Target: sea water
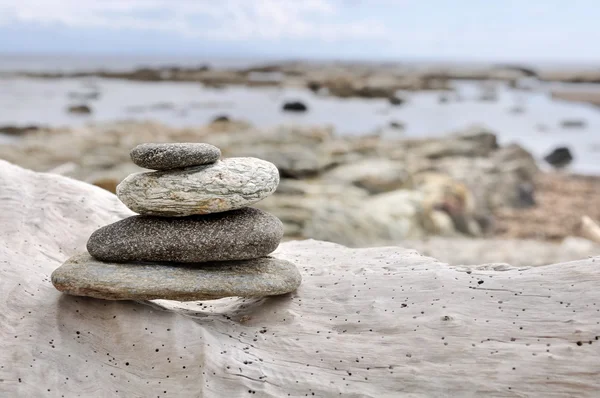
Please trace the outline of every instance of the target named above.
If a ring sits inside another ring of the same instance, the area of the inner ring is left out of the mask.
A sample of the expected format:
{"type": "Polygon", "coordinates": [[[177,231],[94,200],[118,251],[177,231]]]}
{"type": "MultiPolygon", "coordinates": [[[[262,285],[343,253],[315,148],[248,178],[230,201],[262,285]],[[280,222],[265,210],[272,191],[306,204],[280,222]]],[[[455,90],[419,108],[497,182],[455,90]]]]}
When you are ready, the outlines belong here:
{"type": "MultiPolygon", "coordinates": [[[[551,99],[550,90],[558,88],[569,88],[568,84],[538,83],[528,91],[512,89],[500,82],[495,83],[496,100],[481,101],[482,83],[473,81],[453,81],[454,92],[447,94],[450,102],[442,103],[438,100],[443,93],[434,91],[399,92],[406,102],[399,106],[393,106],[384,99],[338,98],[315,94],[308,90],[299,88],[229,86],[221,89],[208,88],[198,83],[182,82],[140,82],[92,77],[84,78],[46,79],[19,77],[4,73],[0,77],[0,125],[76,126],[91,123],[125,120],[152,120],[175,126],[197,126],[206,124],[219,115],[247,121],[258,127],[267,127],[283,124],[297,124],[310,126],[331,125],[338,134],[362,135],[381,131],[387,136],[410,137],[442,136],[476,124],[485,126],[497,133],[501,145],[514,142],[522,145],[540,159],[557,146],[568,146],[574,154],[573,171],[588,174],[600,174],[600,108],[586,104],[551,99]],[[305,101],[309,109],[303,113],[290,113],[281,111],[282,103],[291,100],[305,101]],[[83,103],[91,107],[92,115],[77,115],[66,112],[69,106],[83,103]],[[585,125],[581,128],[563,128],[560,123],[565,120],[582,120],[585,125]],[[98,99],[80,100],[79,95],[97,93],[98,99]],[[391,122],[402,123],[403,129],[389,128],[391,122]],[[523,111],[515,114],[514,107],[518,107],[523,111]]],[[[48,63],[44,57],[0,63],[2,70],[66,70],[65,65],[70,65],[71,70],[94,70],[108,65],[125,70],[142,65],[158,66],[167,64],[189,66],[203,64],[198,60],[176,60],[169,63],[159,59],[143,62],[102,60],[73,63],[56,61],[48,63]]],[[[226,60],[212,63],[219,66],[242,66],[251,62],[226,60]]],[[[599,85],[585,85],[588,90],[600,90],[599,85]]],[[[0,136],[0,143],[16,139],[0,136]]]]}

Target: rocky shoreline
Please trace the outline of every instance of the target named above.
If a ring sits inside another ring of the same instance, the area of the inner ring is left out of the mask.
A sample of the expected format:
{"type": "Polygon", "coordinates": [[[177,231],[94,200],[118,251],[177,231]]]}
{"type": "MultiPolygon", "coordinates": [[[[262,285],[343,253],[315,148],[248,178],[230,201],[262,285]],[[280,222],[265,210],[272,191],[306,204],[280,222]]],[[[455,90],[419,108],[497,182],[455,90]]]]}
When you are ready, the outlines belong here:
{"type": "MultiPolygon", "coordinates": [[[[71,72],[14,72],[18,76],[51,79],[94,77],[112,79],[120,79],[143,82],[195,82],[211,88],[221,88],[226,86],[237,85],[252,87],[303,87],[320,94],[343,98],[387,98],[393,105],[403,102],[395,96],[399,90],[414,91],[432,90],[453,91],[451,82],[455,80],[488,81],[504,82],[515,88],[530,89],[532,81],[571,83],[600,83],[600,71],[588,68],[542,68],[519,65],[496,64],[477,66],[455,65],[414,65],[395,63],[309,62],[289,61],[256,66],[232,68],[215,67],[205,64],[194,67],[167,66],[141,67],[130,70],[91,70],[71,72]]],[[[495,95],[491,92],[488,98],[493,99],[495,95]]]]}
{"type": "Polygon", "coordinates": [[[91,183],[114,192],[117,184],[129,174],[145,170],[130,162],[129,149],[143,142],[206,142],[221,148],[225,157],[256,157],[272,162],[279,169],[281,181],[276,193],[256,205],[283,220],[285,239],[315,238],[357,247],[390,244],[436,236],[453,238],[472,237],[526,238],[555,241],[578,235],[577,222],[584,215],[600,219],[600,208],[581,204],[593,203],[598,194],[598,179],[577,177],[541,172],[535,159],[519,145],[499,145],[493,132],[481,126],[474,126],[442,138],[412,139],[391,139],[375,135],[358,137],[339,136],[330,128],[281,126],[270,129],[257,129],[246,123],[233,121],[219,121],[196,128],[174,128],[156,123],[132,123],[124,122],[94,125],[82,128],[48,129],[30,133],[14,144],[0,146],[0,158],[30,169],[61,174],[91,183]],[[587,186],[578,190],[579,195],[567,195],[555,189],[559,181],[587,186]],[[560,200],[548,199],[559,196],[560,200]]]}

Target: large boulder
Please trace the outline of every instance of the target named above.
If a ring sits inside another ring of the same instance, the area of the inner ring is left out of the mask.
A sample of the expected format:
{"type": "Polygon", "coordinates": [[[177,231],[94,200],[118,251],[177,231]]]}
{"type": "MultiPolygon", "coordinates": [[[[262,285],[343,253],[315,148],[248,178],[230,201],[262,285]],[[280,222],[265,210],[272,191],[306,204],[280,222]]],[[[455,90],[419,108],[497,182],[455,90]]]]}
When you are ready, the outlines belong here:
{"type": "Polygon", "coordinates": [[[454,267],[399,247],[355,249],[317,241],[283,243],[273,256],[296,264],[302,273],[303,283],[295,294],[261,299],[227,299],[185,303],[174,301],[108,301],[62,295],[49,281],[50,273],[70,256],[84,249],[87,237],[97,228],[132,214],[113,195],[97,187],[55,175],[33,173],[0,160],[0,182],[3,188],[0,206],[0,311],[3,320],[0,330],[0,396],[149,396],[160,395],[216,397],[254,395],[264,397],[299,396],[433,396],[513,395],[526,396],[595,396],[600,387],[598,304],[599,257],[535,268],[515,268],[506,264],[454,267]]]}
{"type": "MultiPolygon", "coordinates": [[[[345,214],[352,208],[363,201],[368,195],[367,191],[359,188],[334,182],[326,182],[318,180],[306,180],[282,179],[275,194],[257,203],[254,206],[272,213],[284,222],[284,236],[295,238],[313,237],[312,230],[320,230],[331,241],[335,241],[341,237],[329,234],[328,230],[322,230],[321,218],[313,216],[324,208],[334,208],[345,214]]],[[[342,231],[342,239],[350,239],[354,236],[366,233],[358,229],[365,224],[358,223],[356,227],[342,231]]],[[[363,217],[362,212],[355,214],[358,218],[363,217]]]]}
{"type": "MultiPolygon", "coordinates": [[[[424,168],[426,173],[413,173],[412,181],[419,180],[423,174],[430,174],[443,175],[454,184],[464,184],[471,197],[471,213],[480,221],[487,224],[491,215],[499,208],[520,208],[533,206],[535,202],[535,180],[539,171],[535,160],[531,154],[515,143],[487,153],[487,157],[481,156],[451,156],[438,159],[430,163],[429,169],[424,168]]],[[[484,230],[492,225],[482,226],[484,230]]]]}
{"type": "Polygon", "coordinates": [[[416,155],[431,159],[438,159],[446,157],[477,157],[486,156],[499,147],[497,141],[496,136],[493,132],[482,126],[474,125],[445,137],[425,140],[415,140],[407,142],[407,148],[416,155]]]}
{"type": "Polygon", "coordinates": [[[457,235],[454,221],[448,212],[442,208],[438,208],[431,203],[435,198],[429,197],[426,193],[416,190],[400,189],[364,198],[364,197],[345,195],[335,198],[317,200],[313,211],[302,232],[302,236],[339,243],[352,247],[360,247],[390,244],[396,244],[406,239],[418,239],[435,234],[450,236],[457,235]]]}
{"type": "Polygon", "coordinates": [[[395,190],[400,188],[405,184],[409,177],[406,166],[403,162],[397,162],[386,159],[364,159],[366,160],[346,164],[336,168],[326,173],[323,177],[326,180],[347,183],[364,189],[374,194],[395,190]]]}
{"type": "Polygon", "coordinates": [[[422,220],[425,230],[433,234],[440,234],[439,230],[443,230],[447,232],[452,231],[447,228],[439,226],[435,226],[435,221],[441,219],[439,214],[433,220],[429,216],[435,211],[443,213],[449,217],[454,229],[459,232],[465,234],[475,236],[481,235],[482,229],[477,216],[477,205],[475,197],[467,185],[455,179],[447,173],[435,172],[422,172],[412,176],[410,182],[410,188],[419,192],[423,195],[422,211],[423,215],[422,220]]]}
{"type": "Polygon", "coordinates": [[[259,146],[241,150],[237,153],[259,158],[266,160],[274,164],[283,178],[304,178],[316,176],[332,166],[334,162],[327,152],[307,146],[297,145],[286,145],[275,150],[269,146],[259,146]]]}

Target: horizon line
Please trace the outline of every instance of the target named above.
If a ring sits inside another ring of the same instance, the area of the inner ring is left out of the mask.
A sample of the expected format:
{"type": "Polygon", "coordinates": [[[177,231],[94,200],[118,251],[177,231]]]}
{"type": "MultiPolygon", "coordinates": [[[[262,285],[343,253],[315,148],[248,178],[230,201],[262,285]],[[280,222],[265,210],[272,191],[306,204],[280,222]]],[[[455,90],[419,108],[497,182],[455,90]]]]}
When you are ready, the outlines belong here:
{"type": "Polygon", "coordinates": [[[131,58],[156,58],[169,57],[193,59],[210,61],[215,60],[266,61],[289,62],[309,62],[313,61],[328,62],[387,63],[400,64],[404,63],[457,64],[479,64],[492,65],[501,64],[514,66],[518,65],[559,66],[596,66],[600,68],[600,59],[596,61],[586,60],[578,60],[528,59],[517,60],[497,59],[458,58],[427,56],[362,57],[354,56],[329,56],[313,54],[309,55],[301,55],[266,53],[248,53],[244,54],[222,53],[159,52],[109,52],[101,51],[97,52],[75,51],[4,51],[0,50],[0,57],[50,57],[55,56],[77,58],[96,58],[111,57],[124,59],[131,58]]]}

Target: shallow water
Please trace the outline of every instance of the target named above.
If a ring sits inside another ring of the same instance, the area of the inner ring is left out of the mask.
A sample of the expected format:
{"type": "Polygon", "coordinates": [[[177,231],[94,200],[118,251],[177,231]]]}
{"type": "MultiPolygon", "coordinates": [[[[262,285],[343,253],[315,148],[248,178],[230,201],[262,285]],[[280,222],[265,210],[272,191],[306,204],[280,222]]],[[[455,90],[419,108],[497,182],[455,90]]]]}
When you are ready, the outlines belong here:
{"type": "MultiPolygon", "coordinates": [[[[518,142],[540,158],[556,146],[568,145],[576,156],[571,169],[579,173],[600,174],[600,110],[594,106],[550,99],[549,90],[557,84],[538,85],[533,92],[514,90],[497,83],[497,101],[483,102],[479,100],[482,91],[480,83],[467,81],[455,82],[456,92],[448,94],[450,101],[443,104],[439,103],[440,92],[401,93],[408,101],[400,106],[392,106],[384,99],[343,99],[316,95],[308,90],[270,87],[264,88],[230,87],[222,89],[208,89],[197,83],[163,82],[139,82],[94,78],[47,80],[41,79],[0,77],[0,125],[17,125],[74,126],[88,123],[121,120],[155,120],[174,126],[196,126],[208,123],[216,116],[226,115],[232,118],[246,120],[259,127],[266,127],[280,124],[333,125],[338,133],[357,135],[383,130],[385,134],[412,137],[438,136],[462,129],[472,124],[482,124],[497,132],[501,143],[518,142]],[[302,100],[309,106],[309,112],[296,114],[281,111],[281,104],[287,100],[302,100]],[[68,105],[89,104],[93,110],[92,115],[73,115],[66,112],[68,105]],[[585,128],[567,129],[560,126],[560,122],[566,119],[584,120],[586,124],[585,128]],[[98,92],[100,97],[95,100],[82,100],[73,98],[73,93],[79,94],[98,92]],[[391,120],[405,124],[405,130],[395,130],[388,127],[391,120]],[[517,105],[524,109],[523,113],[513,113],[509,110],[517,105]]],[[[0,137],[0,142],[14,141],[14,137],[0,137]]]]}

